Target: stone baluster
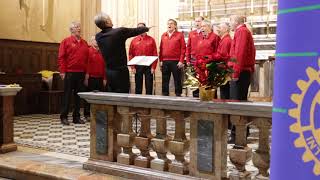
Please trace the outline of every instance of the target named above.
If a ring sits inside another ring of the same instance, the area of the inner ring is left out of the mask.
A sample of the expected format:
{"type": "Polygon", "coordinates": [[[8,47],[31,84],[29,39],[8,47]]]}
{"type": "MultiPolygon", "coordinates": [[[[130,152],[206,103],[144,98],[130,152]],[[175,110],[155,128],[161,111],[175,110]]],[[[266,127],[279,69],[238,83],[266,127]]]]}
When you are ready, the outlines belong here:
{"type": "Polygon", "coordinates": [[[151,162],[150,167],[157,170],[164,171],[168,171],[168,166],[169,160],[166,155],[167,153],[167,147],[168,141],[167,132],[167,128],[166,124],[167,118],[164,111],[162,110],[156,109],[152,109],[151,112],[152,118],[153,116],[156,120],[156,137],[151,139],[151,144],[153,149],[157,154],[157,158],[153,159],[151,162]]]}
{"type": "Polygon", "coordinates": [[[174,137],[172,141],[169,141],[168,147],[170,152],[175,155],[175,159],[169,164],[169,171],[174,173],[183,174],[189,174],[188,163],[185,159],[185,155],[187,151],[188,149],[189,151],[189,142],[186,137],[185,132],[185,126],[184,113],[180,111],[172,111],[171,113],[170,111],[170,115],[175,121],[175,133],[174,137]]]}
{"type": "Polygon", "coordinates": [[[253,162],[254,166],[258,168],[259,172],[256,176],[255,179],[260,180],[265,180],[269,179],[269,175],[268,170],[270,167],[270,150],[269,141],[270,129],[272,124],[272,120],[269,118],[254,118],[253,123],[259,130],[259,144],[258,148],[253,154],[253,162]]]}
{"type": "Polygon", "coordinates": [[[117,157],[117,162],[120,163],[130,165],[134,164],[134,160],[136,156],[132,151],[133,143],[135,135],[133,131],[132,130],[132,119],[130,118],[129,111],[129,107],[124,107],[118,106],[117,110],[120,115],[122,121],[121,122],[121,133],[117,135],[117,141],[119,146],[122,147],[122,151],[120,153],[117,157]]]}
{"type": "Polygon", "coordinates": [[[237,170],[237,171],[232,172],[230,175],[230,180],[251,180],[251,173],[247,171],[246,172],[245,166],[248,160],[250,160],[252,156],[252,149],[247,146],[247,127],[250,121],[249,121],[248,117],[240,116],[231,116],[231,122],[235,127],[236,128],[235,133],[235,144],[232,149],[229,150],[229,154],[230,160],[235,166],[237,170]]]}
{"type": "Polygon", "coordinates": [[[136,147],[140,150],[141,154],[135,158],[134,165],[141,167],[148,168],[150,167],[150,162],[152,159],[149,152],[150,142],[152,137],[151,133],[150,124],[150,114],[149,116],[150,110],[148,109],[139,109],[135,108],[131,110],[134,110],[137,114],[138,112],[138,116],[141,122],[141,125],[140,130],[137,136],[136,138],[135,136],[135,143],[136,147]]]}

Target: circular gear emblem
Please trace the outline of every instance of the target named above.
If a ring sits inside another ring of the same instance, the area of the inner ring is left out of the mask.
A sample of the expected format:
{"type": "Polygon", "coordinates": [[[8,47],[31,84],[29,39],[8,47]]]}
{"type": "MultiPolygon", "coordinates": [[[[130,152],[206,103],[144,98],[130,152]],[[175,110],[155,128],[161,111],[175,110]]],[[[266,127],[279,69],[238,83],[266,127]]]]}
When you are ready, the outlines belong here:
{"type": "Polygon", "coordinates": [[[289,116],[297,120],[294,124],[290,126],[290,131],[294,133],[299,134],[299,137],[295,140],[294,144],[296,148],[304,148],[305,150],[304,154],[302,155],[302,159],[305,163],[313,161],[314,163],[313,173],[318,177],[320,174],[320,69],[320,58],[318,61],[318,69],[315,69],[309,66],[306,70],[306,73],[309,79],[307,81],[303,80],[297,80],[297,87],[301,90],[301,94],[292,94],[291,99],[297,106],[294,108],[289,110],[289,116]]]}

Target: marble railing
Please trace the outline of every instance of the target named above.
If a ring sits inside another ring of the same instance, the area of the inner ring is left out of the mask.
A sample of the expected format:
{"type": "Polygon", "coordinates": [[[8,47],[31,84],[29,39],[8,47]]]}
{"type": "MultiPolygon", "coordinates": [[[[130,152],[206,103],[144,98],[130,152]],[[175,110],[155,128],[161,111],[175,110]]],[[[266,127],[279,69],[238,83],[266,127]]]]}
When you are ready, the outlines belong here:
{"type": "Polygon", "coordinates": [[[269,175],[270,159],[269,134],[271,126],[271,117],[272,103],[238,102],[201,102],[197,99],[189,98],[107,93],[78,93],[91,104],[91,130],[90,159],[84,164],[83,168],[134,179],[241,179],[251,179],[251,173],[244,168],[248,161],[252,159],[254,165],[260,172],[253,178],[260,179],[268,179],[269,175]],[[248,124],[255,125],[259,130],[258,149],[253,152],[247,145],[246,131],[248,124]],[[227,147],[228,131],[228,119],[236,128],[235,146],[228,151],[227,147]],[[227,157],[237,169],[227,177],[227,157]],[[174,132],[171,136],[167,131],[167,121],[175,121],[174,132]],[[156,121],[156,132],[151,134],[150,120],[156,121]],[[186,122],[190,122],[190,128],[186,128],[186,122]],[[140,127],[135,132],[133,127],[140,127]],[[134,153],[138,148],[141,153],[134,153]],[[139,126],[135,120],[139,120],[139,126]]]}

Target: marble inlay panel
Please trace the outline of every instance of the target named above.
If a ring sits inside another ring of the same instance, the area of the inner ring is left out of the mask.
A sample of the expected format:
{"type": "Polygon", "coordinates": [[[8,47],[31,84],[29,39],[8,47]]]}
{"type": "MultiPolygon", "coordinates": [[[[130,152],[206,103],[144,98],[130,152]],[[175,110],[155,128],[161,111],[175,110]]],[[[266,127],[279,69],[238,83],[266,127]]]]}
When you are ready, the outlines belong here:
{"type": "Polygon", "coordinates": [[[107,131],[108,131],[106,127],[107,127],[107,115],[105,111],[97,111],[96,114],[96,152],[99,154],[106,154],[107,152],[107,146],[108,148],[107,142],[107,131]]]}
{"type": "Polygon", "coordinates": [[[213,146],[214,123],[210,121],[200,120],[199,120],[197,124],[197,167],[199,171],[209,172],[213,172],[214,167],[213,166],[213,158],[214,144],[213,146]]]}

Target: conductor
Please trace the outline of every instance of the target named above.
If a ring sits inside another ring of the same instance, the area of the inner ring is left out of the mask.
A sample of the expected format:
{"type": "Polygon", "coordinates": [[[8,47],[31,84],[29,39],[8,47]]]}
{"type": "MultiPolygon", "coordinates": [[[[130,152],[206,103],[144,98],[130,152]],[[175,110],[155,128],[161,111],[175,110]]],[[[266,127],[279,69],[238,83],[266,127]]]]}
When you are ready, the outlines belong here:
{"type": "Polygon", "coordinates": [[[94,21],[97,27],[102,31],[96,34],[96,39],[97,43],[105,61],[106,67],[106,71],[108,80],[107,85],[107,92],[125,93],[129,93],[130,86],[129,75],[129,71],[127,65],[127,58],[125,46],[125,43],[128,38],[136,36],[144,33],[149,31],[149,27],[127,28],[123,27],[117,28],[113,28],[113,24],[110,16],[104,13],[99,13],[94,17],[94,21]]]}

